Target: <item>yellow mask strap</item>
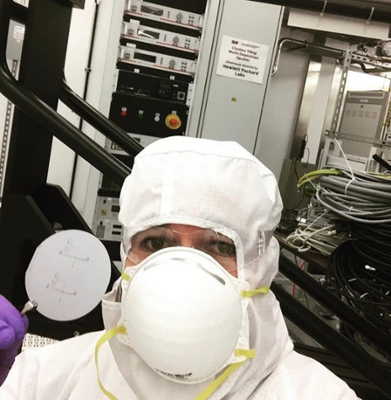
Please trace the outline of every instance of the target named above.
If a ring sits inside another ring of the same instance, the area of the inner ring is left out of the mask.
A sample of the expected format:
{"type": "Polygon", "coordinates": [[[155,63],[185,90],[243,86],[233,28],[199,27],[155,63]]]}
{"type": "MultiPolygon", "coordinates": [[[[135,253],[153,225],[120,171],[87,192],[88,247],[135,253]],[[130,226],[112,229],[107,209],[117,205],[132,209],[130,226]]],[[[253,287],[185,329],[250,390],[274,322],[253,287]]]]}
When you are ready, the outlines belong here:
{"type": "MultiPolygon", "coordinates": [[[[267,294],[270,290],[270,286],[266,286],[258,289],[251,290],[247,291],[243,291],[241,292],[241,296],[244,298],[249,297],[249,298],[259,294],[267,294]]],[[[122,279],[123,279],[128,282],[132,279],[131,278],[125,271],[126,270],[122,270],[121,275],[122,279]]]]}
{"type": "Polygon", "coordinates": [[[121,278],[126,281],[128,282],[132,279],[131,278],[125,271],[125,269],[123,269],[121,273],[121,278]]]}
{"type": "MultiPolygon", "coordinates": [[[[235,349],[235,356],[237,357],[242,356],[247,357],[245,361],[233,364],[232,364],[214,381],[200,394],[193,400],[206,400],[215,392],[217,388],[227,380],[229,376],[233,373],[248,360],[255,357],[255,350],[253,349],[245,350],[247,349],[235,349]]],[[[97,371],[98,383],[99,387],[104,394],[111,400],[119,400],[111,393],[105,389],[101,381],[98,363],[98,354],[100,349],[103,344],[112,338],[119,333],[126,334],[126,328],[122,326],[117,326],[107,331],[98,341],[95,347],[95,362],[97,371]]]]}
{"type": "Polygon", "coordinates": [[[269,293],[270,289],[270,286],[266,286],[264,287],[260,287],[262,288],[247,291],[243,291],[241,292],[241,296],[244,298],[249,297],[249,298],[259,294],[265,294],[269,293]]]}
{"type": "Polygon", "coordinates": [[[255,349],[246,350],[236,349],[235,352],[235,356],[244,356],[248,358],[245,361],[233,364],[232,364],[216,379],[201,393],[193,400],[207,400],[217,389],[220,386],[239,368],[249,359],[255,357],[255,349]]]}
{"type": "MultiPolygon", "coordinates": [[[[238,363],[232,364],[198,396],[193,400],[207,400],[217,389],[221,385],[240,367],[249,359],[255,358],[255,350],[253,349],[245,350],[247,349],[235,349],[235,357],[245,356],[246,360],[238,363]]],[[[111,400],[119,400],[111,393],[105,389],[101,381],[98,362],[98,354],[101,346],[119,333],[126,334],[126,328],[122,326],[117,326],[107,331],[98,341],[95,347],[95,361],[97,372],[98,384],[102,392],[111,400]]],[[[242,297],[251,297],[256,294],[269,292],[269,287],[263,288],[246,292],[242,292],[242,297]]],[[[125,275],[130,279],[130,278],[126,273],[125,275]]]]}
{"type": "Polygon", "coordinates": [[[98,341],[95,347],[95,362],[97,371],[98,383],[101,390],[110,400],[118,400],[115,396],[104,388],[102,383],[100,379],[100,375],[98,363],[98,353],[102,345],[116,335],[120,333],[125,334],[126,332],[126,328],[122,326],[117,326],[107,331],[98,341]]]}

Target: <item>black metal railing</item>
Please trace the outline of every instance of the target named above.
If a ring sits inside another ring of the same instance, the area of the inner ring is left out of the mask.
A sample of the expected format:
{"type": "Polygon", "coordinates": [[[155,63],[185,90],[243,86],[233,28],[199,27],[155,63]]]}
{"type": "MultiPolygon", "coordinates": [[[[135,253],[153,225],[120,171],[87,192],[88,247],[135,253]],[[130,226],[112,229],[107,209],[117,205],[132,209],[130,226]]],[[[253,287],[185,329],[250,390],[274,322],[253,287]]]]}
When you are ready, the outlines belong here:
{"type": "MultiPolygon", "coordinates": [[[[324,347],[331,351],[366,378],[386,396],[391,399],[391,370],[343,335],[336,331],[288,293],[278,284],[272,283],[272,289],[280,303],[283,314],[290,320],[324,347]]],[[[367,337],[377,347],[391,358],[391,339],[332,293],[322,286],[313,278],[285,257],[280,254],[279,271],[285,276],[322,305],[331,311],[354,329],[367,337]]]]}
{"type": "Polygon", "coordinates": [[[64,79],[62,87],[62,91],[59,99],[83,119],[105,136],[120,146],[125,151],[129,154],[135,156],[143,149],[142,145],[132,138],[123,130],[76,94],[67,84],[64,79]]]}
{"type": "Polygon", "coordinates": [[[373,344],[391,358],[391,337],[385,334],[369,321],[341,300],[322,285],[284,256],[280,255],[279,268],[281,273],[304,290],[309,295],[318,301],[322,305],[341,319],[355,330],[359,332],[369,339],[373,344]]]}
{"type": "MultiPolygon", "coordinates": [[[[9,23],[13,6],[13,1],[7,0],[0,0],[0,91],[12,102],[25,113],[49,131],[56,137],[104,174],[111,178],[112,180],[121,185],[126,177],[130,173],[130,169],[65,119],[14,78],[8,68],[5,55],[6,51],[9,23]]],[[[91,114],[91,120],[97,117],[91,114]]],[[[82,100],[80,99],[79,106],[82,100]]]]}

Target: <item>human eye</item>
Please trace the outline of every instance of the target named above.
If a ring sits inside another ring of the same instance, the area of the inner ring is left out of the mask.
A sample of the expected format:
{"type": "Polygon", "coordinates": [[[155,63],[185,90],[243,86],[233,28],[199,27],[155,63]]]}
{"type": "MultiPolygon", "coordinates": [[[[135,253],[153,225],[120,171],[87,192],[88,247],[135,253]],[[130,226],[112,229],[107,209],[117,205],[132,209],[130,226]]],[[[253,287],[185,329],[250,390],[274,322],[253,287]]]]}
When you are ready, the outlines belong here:
{"type": "Polygon", "coordinates": [[[236,249],[233,241],[229,238],[221,234],[214,232],[209,231],[208,233],[204,234],[203,238],[201,241],[201,249],[207,253],[214,257],[235,258],[236,256],[236,249]]]}
{"type": "Polygon", "coordinates": [[[153,253],[168,247],[172,247],[177,245],[174,235],[168,230],[162,227],[156,228],[151,228],[138,234],[134,241],[133,246],[134,252],[143,253],[143,258],[153,253]]]}
{"type": "Polygon", "coordinates": [[[127,256],[134,266],[135,265],[142,261],[150,255],[160,250],[170,247],[176,246],[175,237],[166,229],[162,227],[154,227],[138,233],[131,239],[131,247],[129,251],[127,256]]]}
{"type": "Polygon", "coordinates": [[[149,236],[144,238],[140,243],[140,247],[145,251],[152,252],[150,253],[158,251],[167,247],[172,247],[173,245],[169,239],[164,235],[158,235],[160,236],[154,235],[156,236],[149,236]]]}
{"type": "Polygon", "coordinates": [[[210,250],[215,254],[219,256],[228,257],[234,257],[236,256],[236,252],[234,244],[225,240],[218,239],[216,240],[212,240],[210,243],[210,250]]]}

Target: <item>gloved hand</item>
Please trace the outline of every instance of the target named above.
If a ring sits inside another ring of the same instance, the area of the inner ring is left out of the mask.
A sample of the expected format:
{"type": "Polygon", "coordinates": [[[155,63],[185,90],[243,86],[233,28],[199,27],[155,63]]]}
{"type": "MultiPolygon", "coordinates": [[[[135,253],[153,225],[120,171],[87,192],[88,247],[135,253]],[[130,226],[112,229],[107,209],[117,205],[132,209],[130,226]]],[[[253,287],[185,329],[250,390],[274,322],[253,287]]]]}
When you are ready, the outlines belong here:
{"type": "Polygon", "coordinates": [[[9,370],[14,362],[16,356],[20,347],[28,326],[28,320],[26,316],[21,316],[20,312],[14,308],[12,304],[0,294],[0,385],[3,383],[8,374],[9,370]]]}

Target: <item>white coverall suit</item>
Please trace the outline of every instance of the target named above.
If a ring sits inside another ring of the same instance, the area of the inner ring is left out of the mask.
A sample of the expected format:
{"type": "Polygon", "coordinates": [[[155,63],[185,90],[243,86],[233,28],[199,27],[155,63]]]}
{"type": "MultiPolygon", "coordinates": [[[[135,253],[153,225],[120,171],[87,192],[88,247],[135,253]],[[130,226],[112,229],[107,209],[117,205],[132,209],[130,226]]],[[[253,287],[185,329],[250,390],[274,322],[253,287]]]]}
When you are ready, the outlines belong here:
{"type": "MultiPolygon", "coordinates": [[[[277,273],[279,248],[277,241],[271,235],[279,220],[282,206],[275,178],[271,172],[253,156],[235,142],[221,142],[183,137],[172,137],[152,143],[137,156],[132,174],[125,180],[120,199],[121,210],[119,218],[124,227],[124,240],[125,246],[133,235],[150,227],[168,224],[183,224],[212,229],[228,228],[236,247],[238,278],[247,281],[251,288],[269,286],[277,273]],[[257,258],[247,255],[260,231],[265,233],[266,245],[263,253],[257,258]]],[[[317,362],[294,351],[279,305],[273,293],[251,297],[248,307],[249,333],[250,346],[256,350],[256,357],[246,363],[233,373],[208,399],[216,400],[354,400],[358,397],[345,383],[317,362]]],[[[103,332],[97,332],[70,339],[41,349],[27,351],[19,355],[6,381],[0,389],[0,399],[5,400],[63,400],[108,399],[98,385],[95,358],[95,345],[103,332]]],[[[193,400],[211,381],[192,384],[184,384],[173,382],[157,374],[129,347],[121,343],[114,337],[99,350],[100,377],[104,387],[120,400],[193,400]]],[[[117,283],[112,292],[105,295],[102,305],[106,331],[116,325],[121,314],[121,303],[115,302],[117,283]]]]}

